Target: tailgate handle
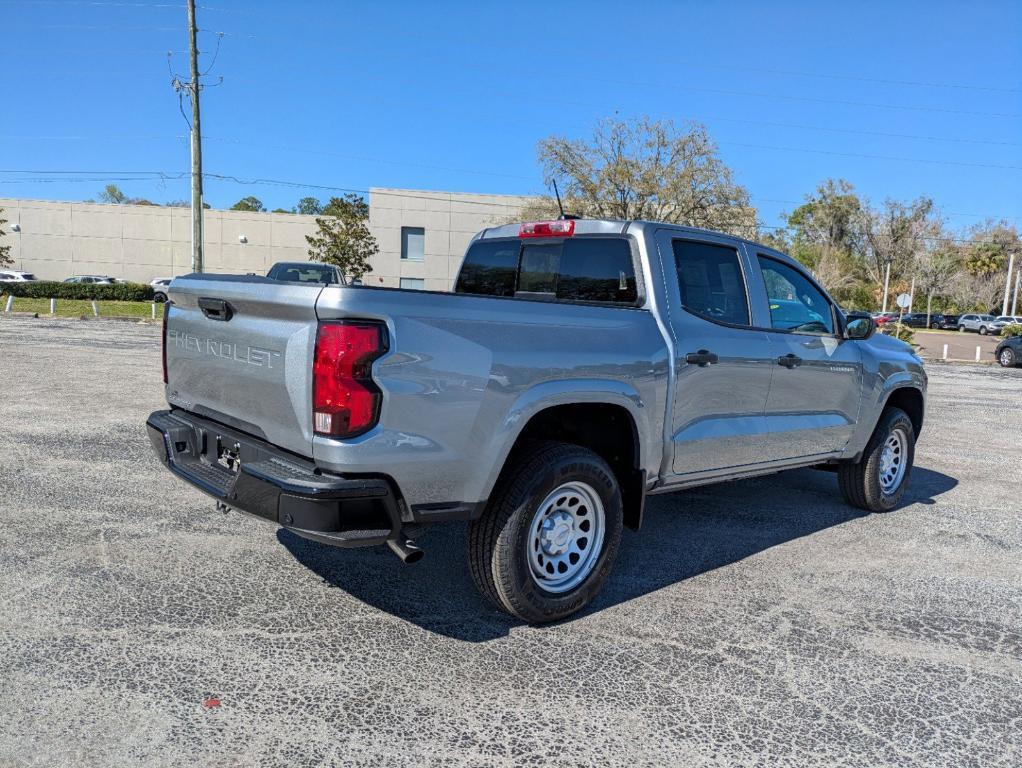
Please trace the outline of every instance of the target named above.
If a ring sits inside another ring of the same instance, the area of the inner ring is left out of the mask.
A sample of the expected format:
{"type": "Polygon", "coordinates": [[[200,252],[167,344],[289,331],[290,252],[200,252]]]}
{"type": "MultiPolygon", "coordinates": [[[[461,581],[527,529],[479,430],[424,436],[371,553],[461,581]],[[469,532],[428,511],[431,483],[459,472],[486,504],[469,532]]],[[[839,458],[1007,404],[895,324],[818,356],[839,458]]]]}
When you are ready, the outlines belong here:
{"type": "Polygon", "coordinates": [[[206,297],[200,297],[198,300],[198,305],[205,317],[212,320],[223,321],[229,321],[233,315],[233,309],[227,301],[221,299],[206,297]]]}

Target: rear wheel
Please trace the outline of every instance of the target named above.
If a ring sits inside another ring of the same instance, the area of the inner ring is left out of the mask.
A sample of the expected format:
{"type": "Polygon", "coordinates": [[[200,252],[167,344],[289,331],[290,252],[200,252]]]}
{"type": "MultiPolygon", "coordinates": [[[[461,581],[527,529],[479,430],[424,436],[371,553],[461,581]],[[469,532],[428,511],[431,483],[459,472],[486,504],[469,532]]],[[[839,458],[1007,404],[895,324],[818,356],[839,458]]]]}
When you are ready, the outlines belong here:
{"type": "Polygon", "coordinates": [[[965,326],[963,325],[959,325],[958,327],[958,331],[962,334],[965,330],[965,326]]]}
{"type": "Polygon", "coordinates": [[[887,512],[897,506],[904,492],[914,461],[915,432],[911,421],[905,411],[891,406],[884,411],[860,461],[855,463],[847,462],[839,466],[839,486],[846,501],[851,505],[874,512],[887,512]]]}
{"type": "Polygon", "coordinates": [[[1009,347],[1005,347],[1000,352],[998,356],[998,360],[1001,366],[1006,367],[1014,367],[1017,363],[1017,357],[1013,349],[1009,347]]]}
{"type": "Polygon", "coordinates": [[[981,325],[979,329],[979,333],[984,336],[987,335],[988,331],[987,327],[981,325]]]}
{"type": "Polygon", "coordinates": [[[473,579],[479,591],[498,607],[516,617],[535,624],[556,621],[582,609],[597,594],[610,571],[617,554],[622,528],[622,502],[618,483],[612,470],[601,457],[584,447],[563,443],[543,442],[526,450],[515,459],[482,516],[470,524],[468,535],[468,556],[473,579]]]}

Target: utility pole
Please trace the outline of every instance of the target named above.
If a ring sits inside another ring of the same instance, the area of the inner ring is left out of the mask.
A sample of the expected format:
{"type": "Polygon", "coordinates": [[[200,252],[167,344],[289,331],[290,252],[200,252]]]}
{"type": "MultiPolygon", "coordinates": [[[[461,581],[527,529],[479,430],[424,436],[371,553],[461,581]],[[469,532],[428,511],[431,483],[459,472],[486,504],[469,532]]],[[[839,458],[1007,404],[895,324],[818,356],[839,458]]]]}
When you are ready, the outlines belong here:
{"type": "Polygon", "coordinates": [[[1022,266],[1016,271],[1016,277],[1013,297],[1012,306],[1012,315],[1016,317],[1020,286],[1020,282],[1022,282],[1022,266]]]}
{"type": "Polygon", "coordinates": [[[913,306],[914,300],[914,295],[916,278],[914,276],[912,279],[910,291],[910,301],[908,309],[908,313],[912,313],[913,306]]]}
{"type": "Polygon", "coordinates": [[[1009,260],[1007,277],[1003,300],[1002,310],[1001,315],[1007,315],[1009,301],[1011,289],[1011,284],[1014,265],[1015,254],[1013,251],[1009,256],[1009,260]]]}
{"type": "Polygon", "coordinates": [[[882,312],[886,313],[887,307],[889,287],[890,269],[890,261],[888,261],[886,265],[884,284],[884,291],[882,307],[882,312]]]}
{"type": "Polygon", "coordinates": [[[203,253],[204,249],[203,238],[203,198],[200,111],[199,97],[200,87],[198,64],[197,31],[195,0],[187,0],[190,48],[190,82],[189,87],[192,109],[192,121],[190,134],[191,146],[191,202],[192,224],[192,272],[202,272],[204,265],[203,253]]]}

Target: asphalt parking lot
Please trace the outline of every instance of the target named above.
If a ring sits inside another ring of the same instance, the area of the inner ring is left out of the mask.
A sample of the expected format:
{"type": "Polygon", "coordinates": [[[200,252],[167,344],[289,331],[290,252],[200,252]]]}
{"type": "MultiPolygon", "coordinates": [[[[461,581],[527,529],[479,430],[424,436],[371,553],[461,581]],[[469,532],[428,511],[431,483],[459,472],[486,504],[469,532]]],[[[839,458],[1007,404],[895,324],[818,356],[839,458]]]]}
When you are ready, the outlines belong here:
{"type": "Polygon", "coordinates": [[[1022,369],[931,364],[929,410],[904,508],[888,515],[864,515],[842,504],[833,474],[807,470],[652,499],[642,532],[626,532],[615,573],[594,606],[579,618],[546,628],[523,626],[488,608],[470,586],[460,525],[439,527],[420,539],[427,558],[408,567],[386,550],[339,551],[298,539],[253,518],[215,513],[211,501],[172,477],[152,456],[142,425],[148,412],[163,405],[157,325],[4,317],[0,332],[0,766],[343,765],[1003,766],[1022,765],[1022,476],[1019,472],[1022,369]]]}

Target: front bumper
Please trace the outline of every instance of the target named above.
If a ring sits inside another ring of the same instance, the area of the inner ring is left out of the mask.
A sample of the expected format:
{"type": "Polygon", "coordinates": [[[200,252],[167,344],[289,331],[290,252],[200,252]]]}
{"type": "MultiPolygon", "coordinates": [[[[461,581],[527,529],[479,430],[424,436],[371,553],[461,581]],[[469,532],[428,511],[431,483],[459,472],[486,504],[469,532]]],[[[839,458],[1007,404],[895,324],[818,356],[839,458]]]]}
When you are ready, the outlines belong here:
{"type": "Polygon", "coordinates": [[[346,477],[321,473],[311,462],[282,451],[261,440],[218,423],[178,410],[152,412],[147,421],[147,430],[154,452],[169,470],[223,504],[278,524],[306,538],[341,547],[365,547],[403,539],[401,512],[403,506],[390,479],[383,476],[346,477]]]}

